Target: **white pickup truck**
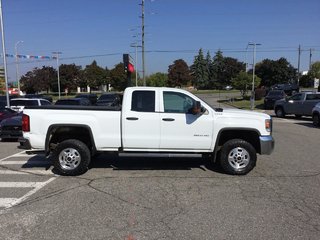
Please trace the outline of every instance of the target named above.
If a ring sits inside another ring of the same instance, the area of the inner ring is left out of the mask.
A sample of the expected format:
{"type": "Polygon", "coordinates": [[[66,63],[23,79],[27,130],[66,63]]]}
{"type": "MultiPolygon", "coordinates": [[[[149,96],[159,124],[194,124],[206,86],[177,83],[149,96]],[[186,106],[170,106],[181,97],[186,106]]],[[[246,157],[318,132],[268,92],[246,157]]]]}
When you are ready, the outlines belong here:
{"type": "Polygon", "coordinates": [[[48,154],[52,153],[53,165],[60,174],[67,175],[78,175],[87,171],[92,156],[99,152],[109,151],[122,153],[139,154],[143,153],[152,155],[159,154],[170,156],[189,154],[200,154],[212,156],[213,162],[218,161],[227,173],[239,175],[248,173],[253,169],[256,163],[256,154],[270,154],[274,147],[274,141],[272,135],[272,120],[270,116],[262,113],[230,109],[212,108],[205,102],[187,91],[174,88],[130,87],[125,90],[123,98],[122,107],[110,109],[104,106],[61,106],[27,107],[24,111],[22,122],[23,138],[19,139],[22,148],[34,151],[43,150],[48,154]]]}

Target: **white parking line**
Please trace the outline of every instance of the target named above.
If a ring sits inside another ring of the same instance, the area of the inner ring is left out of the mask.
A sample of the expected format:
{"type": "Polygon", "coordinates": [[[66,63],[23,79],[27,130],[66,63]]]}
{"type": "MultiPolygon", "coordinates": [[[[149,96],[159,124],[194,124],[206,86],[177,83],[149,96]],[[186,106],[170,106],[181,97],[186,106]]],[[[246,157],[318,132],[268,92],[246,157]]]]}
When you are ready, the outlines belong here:
{"type": "Polygon", "coordinates": [[[56,179],[56,177],[53,177],[48,180],[44,182],[35,182],[29,183],[25,182],[17,183],[19,182],[3,183],[3,182],[1,183],[5,186],[12,185],[11,187],[28,187],[33,186],[34,188],[26,194],[20,198],[12,198],[11,200],[7,198],[3,198],[3,203],[7,203],[5,204],[1,204],[2,203],[2,199],[0,198],[0,206],[5,208],[6,209],[10,208],[22,202],[48,184],[52,181],[56,179]]]}
{"type": "Polygon", "coordinates": [[[44,183],[40,182],[0,182],[0,188],[37,188],[37,187],[42,185],[44,183]]]}
{"type": "Polygon", "coordinates": [[[1,208],[8,206],[9,204],[18,200],[18,198],[0,198],[0,207],[3,207],[1,208]]]}
{"type": "Polygon", "coordinates": [[[28,165],[35,165],[37,166],[42,165],[40,166],[44,165],[48,165],[52,163],[49,162],[44,160],[36,160],[32,161],[28,160],[23,160],[25,161],[4,161],[0,163],[0,165],[23,165],[27,164],[28,165]]]}
{"type": "Polygon", "coordinates": [[[26,151],[21,151],[21,152],[8,156],[4,158],[0,159],[0,163],[5,160],[16,156],[20,154],[25,152],[26,151]]]}
{"type": "Polygon", "coordinates": [[[8,175],[23,174],[29,174],[25,172],[24,172],[9,170],[0,170],[0,175],[8,175]]]}

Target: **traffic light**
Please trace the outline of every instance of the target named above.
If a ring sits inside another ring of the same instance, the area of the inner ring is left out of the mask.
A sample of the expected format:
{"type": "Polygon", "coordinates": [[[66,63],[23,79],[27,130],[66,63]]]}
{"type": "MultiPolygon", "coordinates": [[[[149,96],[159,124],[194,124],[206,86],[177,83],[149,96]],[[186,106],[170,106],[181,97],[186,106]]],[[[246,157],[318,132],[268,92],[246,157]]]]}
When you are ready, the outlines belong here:
{"type": "Polygon", "coordinates": [[[123,58],[124,70],[126,72],[128,72],[129,58],[129,54],[123,54],[123,58]]]}
{"type": "Polygon", "coordinates": [[[127,72],[132,73],[134,72],[134,66],[130,60],[130,55],[128,54],[123,54],[123,56],[124,70],[127,74],[127,72]]]}

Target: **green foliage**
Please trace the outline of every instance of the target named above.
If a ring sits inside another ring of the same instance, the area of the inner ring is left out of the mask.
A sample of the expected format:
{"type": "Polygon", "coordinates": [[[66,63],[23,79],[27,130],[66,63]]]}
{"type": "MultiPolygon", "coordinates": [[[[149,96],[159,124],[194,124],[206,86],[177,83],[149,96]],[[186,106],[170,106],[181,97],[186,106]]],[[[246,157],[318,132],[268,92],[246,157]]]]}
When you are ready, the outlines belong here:
{"type": "Polygon", "coordinates": [[[168,71],[168,86],[174,87],[178,87],[187,86],[190,82],[191,84],[191,76],[189,68],[187,64],[184,60],[180,59],[174,61],[174,64],[170,65],[168,71]]]}
{"type": "Polygon", "coordinates": [[[127,76],[125,72],[124,71],[124,67],[123,63],[118,63],[110,72],[110,81],[111,85],[115,90],[122,91],[127,87],[127,76]]]}
{"type": "Polygon", "coordinates": [[[88,64],[84,70],[84,78],[89,86],[92,87],[98,87],[102,85],[107,85],[108,83],[108,75],[107,71],[103,68],[99,66],[98,66],[96,61],[93,61],[89,66],[88,64]]]}
{"type": "Polygon", "coordinates": [[[320,79],[320,61],[316,61],[318,62],[314,62],[311,66],[309,73],[309,75],[313,78],[315,78],[320,79]]]}
{"type": "Polygon", "coordinates": [[[311,75],[307,74],[308,75],[304,75],[300,77],[299,84],[300,87],[304,87],[306,88],[313,87],[314,85],[314,79],[311,75]]]}
{"type": "Polygon", "coordinates": [[[198,54],[199,55],[195,56],[193,64],[190,68],[191,68],[193,79],[193,84],[196,88],[201,89],[205,89],[208,87],[209,81],[209,77],[210,73],[209,70],[209,66],[211,63],[211,57],[209,51],[205,60],[202,49],[200,49],[198,54]]]}
{"type": "MultiPolygon", "coordinates": [[[[244,97],[246,96],[248,91],[252,89],[252,75],[249,74],[243,71],[242,71],[234,78],[233,78],[231,82],[233,87],[239,90],[240,90],[242,96],[244,97]]],[[[259,86],[261,80],[259,77],[255,76],[255,82],[254,80],[255,86],[259,86]]]]}
{"type": "Polygon", "coordinates": [[[37,68],[33,69],[33,70],[28,72],[23,76],[21,77],[20,84],[21,90],[26,92],[27,93],[34,93],[42,91],[46,91],[49,92],[50,88],[58,89],[57,88],[57,74],[56,70],[52,67],[43,66],[41,69],[37,68]]]}
{"type": "Polygon", "coordinates": [[[77,86],[84,87],[87,85],[85,84],[84,83],[83,76],[81,70],[81,66],[77,66],[74,64],[61,64],[59,68],[60,79],[61,91],[64,89],[68,88],[69,92],[74,91],[77,89],[77,86]]]}
{"type": "Polygon", "coordinates": [[[266,59],[256,65],[255,70],[256,75],[260,77],[261,79],[261,85],[263,86],[267,86],[269,87],[275,84],[282,83],[292,83],[296,81],[297,77],[297,71],[285,58],[281,58],[275,61],[273,60],[266,59]]]}
{"type": "Polygon", "coordinates": [[[151,75],[146,78],[146,82],[147,86],[161,87],[165,87],[167,84],[168,78],[168,74],[164,73],[158,72],[156,73],[151,75]]]}

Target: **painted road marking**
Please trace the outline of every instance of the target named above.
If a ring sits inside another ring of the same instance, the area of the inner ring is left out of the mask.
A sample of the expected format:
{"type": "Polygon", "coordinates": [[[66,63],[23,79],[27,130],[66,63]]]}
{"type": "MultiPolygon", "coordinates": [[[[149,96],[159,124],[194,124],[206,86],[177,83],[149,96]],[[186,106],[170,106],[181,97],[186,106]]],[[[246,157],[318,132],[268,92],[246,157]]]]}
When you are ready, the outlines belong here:
{"type": "Polygon", "coordinates": [[[4,158],[0,159],[0,164],[2,161],[6,161],[5,160],[16,156],[20,154],[25,152],[26,151],[21,151],[21,152],[8,156],[4,158]]]}
{"type": "Polygon", "coordinates": [[[22,161],[4,161],[0,163],[0,165],[32,165],[41,167],[40,166],[40,165],[43,166],[43,165],[48,166],[46,165],[51,165],[51,162],[42,160],[35,160],[31,161],[29,160],[26,160],[22,161]]]}
{"type": "Polygon", "coordinates": [[[12,182],[8,183],[0,182],[0,188],[1,186],[2,185],[7,186],[11,185],[11,187],[17,187],[15,188],[22,187],[30,188],[30,186],[34,188],[28,192],[23,196],[20,198],[13,198],[9,199],[7,198],[3,198],[3,202],[2,203],[2,198],[0,198],[0,207],[6,208],[4,209],[10,208],[22,202],[32,195],[39,191],[42,188],[57,178],[55,177],[53,177],[48,180],[44,182],[30,182],[32,183],[24,182],[12,182]]]}

